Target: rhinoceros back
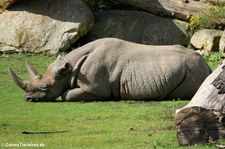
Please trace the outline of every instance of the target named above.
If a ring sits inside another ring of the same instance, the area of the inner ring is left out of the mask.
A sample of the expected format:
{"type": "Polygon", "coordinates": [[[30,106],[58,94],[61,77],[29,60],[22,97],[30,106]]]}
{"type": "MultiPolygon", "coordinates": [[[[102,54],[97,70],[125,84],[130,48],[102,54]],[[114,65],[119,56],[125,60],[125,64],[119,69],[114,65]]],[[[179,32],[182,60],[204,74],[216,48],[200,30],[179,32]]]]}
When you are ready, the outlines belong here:
{"type": "Polygon", "coordinates": [[[149,100],[154,99],[154,100],[180,98],[188,99],[193,96],[203,81],[210,73],[210,69],[201,56],[189,49],[187,49],[181,46],[154,46],[137,44],[116,39],[102,39],[92,43],[95,50],[89,54],[87,59],[82,66],[78,75],[78,86],[84,91],[105,99],[111,97],[125,99],[149,100]]]}
{"type": "Polygon", "coordinates": [[[153,99],[160,100],[165,98],[172,90],[178,86],[180,82],[184,79],[186,72],[185,67],[185,60],[180,56],[175,56],[171,54],[162,57],[151,51],[142,55],[138,55],[141,57],[130,57],[134,59],[127,59],[127,63],[124,68],[121,74],[120,85],[120,95],[122,99],[146,99],[150,100],[153,99]]]}

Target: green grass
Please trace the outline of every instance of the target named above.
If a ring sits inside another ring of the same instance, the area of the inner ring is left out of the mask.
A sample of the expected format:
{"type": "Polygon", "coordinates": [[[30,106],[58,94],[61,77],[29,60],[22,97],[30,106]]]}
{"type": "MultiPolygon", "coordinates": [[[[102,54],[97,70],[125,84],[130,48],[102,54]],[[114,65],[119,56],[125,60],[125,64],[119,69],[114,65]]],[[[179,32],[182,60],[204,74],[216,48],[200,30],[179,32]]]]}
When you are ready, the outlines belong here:
{"type": "MultiPolygon", "coordinates": [[[[46,54],[13,54],[9,55],[0,55],[0,88],[1,92],[0,117],[0,148],[38,148],[36,147],[11,147],[14,145],[34,144],[45,145],[39,148],[53,149],[62,149],[89,148],[106,149],[137,148],[170,148],[172,149],[181,148],[178,143],[174,126],[174,115],[176,109],[181,107],[189,101],[175,101],[153,102],[137,102],[133,101],[107,102],[96,102],[84,103],[80,102],[72,103],[32,103],[24,102],[23,91],[20,89],[12,82],[7,73],[8,67],[12,67],[15,72],[24,79],[28,79],[28,74],[27,74],[24,62],[29,61],[43,74],[50,63],[54,61],[56,55],[50,56],[46,54]],[[23,134],[24,131],[36,132],[59,131],[66,131],[63,133],[37,134],[23,134]]],[[[211,144],[201,144],[190,147],[185,147],[194,149],[199,148],[217,148],[211,144]]]]}
{"type": "Polygon", "coordinates": [[[221,52],[215,52],[213,53],[212,53],[208,55],[204,55],[203,57],[206,61],[208,64],[212,69],[213,71],[222,61],[222,57],[224,57],[221,52]]]}

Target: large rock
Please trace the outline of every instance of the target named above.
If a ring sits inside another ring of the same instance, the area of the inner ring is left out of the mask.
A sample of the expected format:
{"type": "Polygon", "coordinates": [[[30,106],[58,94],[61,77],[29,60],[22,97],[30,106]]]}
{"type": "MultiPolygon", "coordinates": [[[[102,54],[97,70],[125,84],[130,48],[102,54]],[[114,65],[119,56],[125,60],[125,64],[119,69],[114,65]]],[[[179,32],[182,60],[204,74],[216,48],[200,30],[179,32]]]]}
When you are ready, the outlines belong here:
{"type": "Polygon", "coordinates": [[[222,33],[222,31],[213,29],[204,29],[202,30],[201,30],[197,32],[195,32],[191,39],[191,43],[195,48],[205,50],[210,52],[214,52],[219,50],[219,44],[222,33]]]}
{"type": "Polygon", "coordinates": [[[219,47],[221,52],[225,55],[225,30],[224,30],[222,35],[220,41],[219,47]]]}
{"type": "Polygon", "coordinates": [[[168,18],[164,18],[149,14],[144,12],[126,11],[115,10],[113,11],[106,11],[94,13],[95,23],[92,29],[88,34],[88,40],[94,40],[99,38],[110,37],[118,38],[138,43],[147,44],[159,45],[178,44],[183,45],[187,45],[189,41],[189,36],[186,30],[189,24],[184,22],[168,18]]]}
{"type": "Polygon", "coordinates": [[[37,52],[42,51],[50,51],[51,53],[55,53],[59,51],[64,51],[79,38],[84,35],[90,30],[93,25],[93,16],[91,11],[82,0],[44,0],[20,0],[13,5],[10,9],[3,12],[0,16],[0,51],[4,51],[3,52],[12,50],[37,52]]]}
{"type": "Polygon", "coordinates": [[[175,17],[182,20],[189,20],[190,16],[194,14],[198,13],[204,10],[207,10],[210,6],[204,2],[197,0],[111,0],[115,3],[119,3],[126,4],[137,7],[154,14],[166,16],[170,16],[175,17]]]}
{"type": "Polygon", "coordinates": [[[17,1],[18,0],[0,0],[0,13],[1,13],[6,9],[12,5],[13,3],[17,1]]]}

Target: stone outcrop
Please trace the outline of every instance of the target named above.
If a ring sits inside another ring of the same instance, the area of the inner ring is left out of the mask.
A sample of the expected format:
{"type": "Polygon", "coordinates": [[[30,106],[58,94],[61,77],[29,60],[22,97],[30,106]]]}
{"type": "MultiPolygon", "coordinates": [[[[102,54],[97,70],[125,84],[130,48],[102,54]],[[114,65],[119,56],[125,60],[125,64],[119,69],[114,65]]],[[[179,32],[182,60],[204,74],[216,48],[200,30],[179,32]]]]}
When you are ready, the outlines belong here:
{"type": "MultiPolygon", "coordinates": [[[[225,30],[224,30],[222,35],[220,41],[219,47],[221,52],[223,53],[225,53],[225,30]]],[[[224,55],[225,55],[225,54],[224,54],[224,55]]]]}
{"type": "Polygon", "coordinates": [[[50,51],[50,53],[55,53],[59,51],[64,51],[68,49],[74,42],[89,31],[93,25],[94,22],[92,13],[90,9],[83,1],[79,0],[69,0],[65,1],[59,0],[19,0],[12,6],[7,10],[0,14],[0,51],[4,52],[13,50],[20,51],[40,52],[41,51],[50,51]]]}
{"type": "Polygon", "coordinates": [[[208,51],[210,52],[214,52],[219,51],[219,44],[222,33],[223,32],[219,30],[209,29],[203,29],[205,30],[201,30],[197,32],[195,32],[191,39],[191,43],[195,48],[208,51]]]}
{"type": "Polygon", "coordinates": [[[169,18],[164,18],[147,13],[143,12],[129,11],[113,10],[115,11],[105,11],[94,13],[95,23],[92,29],[88,34],[88,39],[92,41],[99,38],[110,37],[118,38],[138,43],[147,44],[159,45],[178,44],[183,45],[187,45],[189,41],[189,36],[187,32],[188,23],[169,18]]]}
{"type": "Polygon", "coordinates": [[[189,20],[191,15],[198,13],[202,11],[207,10],[207,8],[212,7],[212,6],[204,2],[197,0],[169,0],[171,1],[165,0],[111,0],[115,3],[119,3],[133,6],[137,7],[154,14],[160,15],[174,17],[183,20],[189,20]]]}
{"type": "Polygon", "coordinates": [[[0,0],[0,13],[1,13],[6,9],[12,5],[13,3],[17,1],[18,0],[0,0]]]}

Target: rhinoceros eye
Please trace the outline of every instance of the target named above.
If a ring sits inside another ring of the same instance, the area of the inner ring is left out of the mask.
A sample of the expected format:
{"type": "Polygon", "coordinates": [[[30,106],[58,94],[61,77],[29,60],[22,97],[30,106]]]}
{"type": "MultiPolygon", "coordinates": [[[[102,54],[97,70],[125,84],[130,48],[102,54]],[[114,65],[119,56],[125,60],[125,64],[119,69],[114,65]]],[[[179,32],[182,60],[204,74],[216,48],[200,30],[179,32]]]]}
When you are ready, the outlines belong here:
{"type": "Polygon", "coordinates": [[[47,91],[49,87],[48,86],[46,83],[45,85],[39,88],[43,91],[47,91]]]}
{"type": "Polygon", "coordinates": [[[43,91],[47,91],[49,89],[46,87],[41,87],[42,92],[43,91]]]}

